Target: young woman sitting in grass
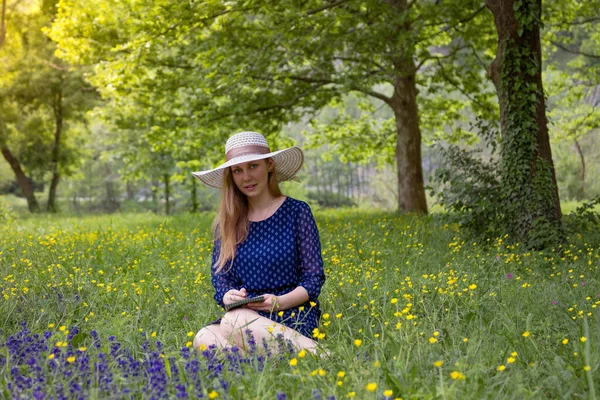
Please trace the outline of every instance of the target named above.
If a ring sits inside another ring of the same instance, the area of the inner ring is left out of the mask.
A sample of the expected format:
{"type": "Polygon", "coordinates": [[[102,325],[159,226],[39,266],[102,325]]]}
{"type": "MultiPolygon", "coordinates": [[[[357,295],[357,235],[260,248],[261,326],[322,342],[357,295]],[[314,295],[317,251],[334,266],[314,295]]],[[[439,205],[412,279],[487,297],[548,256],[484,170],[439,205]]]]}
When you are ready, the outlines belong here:
{"type": "Polygon", "coordinates": [[[257,132],[241,132],[229,138],[226,144],[226,162],[216,169],[193,173],[205,185],[221,188],[220,208],[214,224],[215,238],[212,260],[212,279],[216,302],[227,310],[230,306],[245,303],[226,312],[222,318],[203,328],[195,336],[194,347],[215,345],[219,347],[237,346],[245,349],[250,333],[258,343],[281,335],[299,349],[315,352],[317,343],[311,338],[321,315],[317,298],[325,280],[319,235],[310,207],[306,203],[282,195],[278,182],[293,178],[303,164],[303,152],[297,147],[271,152],[264,137],[257,132]],[[244,302],[262,295],[262,301],[244,302]]]}

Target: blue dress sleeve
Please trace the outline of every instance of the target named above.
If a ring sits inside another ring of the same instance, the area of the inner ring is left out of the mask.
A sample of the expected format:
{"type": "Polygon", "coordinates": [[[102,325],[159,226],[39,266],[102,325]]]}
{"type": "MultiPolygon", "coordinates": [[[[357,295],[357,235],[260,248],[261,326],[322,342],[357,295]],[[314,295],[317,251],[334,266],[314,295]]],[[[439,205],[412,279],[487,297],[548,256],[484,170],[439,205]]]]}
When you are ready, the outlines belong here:
{"type": "Polygon", "coordinates": [[[298,285],[306,289],[309,295],[309,300],[316,300],[325,281],[325,276],[321,251],[321,244],[317,226],[310,208],[307,203],[301,203],[300,209],[296,223],[296,243],[300,264],[300,281],[298,285]]]}
{"type": "Polygon", "coordinates": [[[212,255],[211,274],[213,287],[215,288],[214,300],[222,307],[224,307],[223,298],[226,292],[232,289],[241,289],[241,283],[239,279],[232,270],[230,261],[228,261],[220,271],[216,273],[216,261],[218,260],[220,252],[220,240],[215,240],[212,255]]]}

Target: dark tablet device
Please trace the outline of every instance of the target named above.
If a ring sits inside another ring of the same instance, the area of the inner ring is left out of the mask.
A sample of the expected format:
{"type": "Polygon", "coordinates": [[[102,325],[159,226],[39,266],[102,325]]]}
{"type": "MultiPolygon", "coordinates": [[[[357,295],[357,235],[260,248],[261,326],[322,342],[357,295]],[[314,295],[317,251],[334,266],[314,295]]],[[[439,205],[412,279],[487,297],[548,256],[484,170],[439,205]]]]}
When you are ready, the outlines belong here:
{"type": "Polygon", "coordinates": [[[264,296],[257,296],[259,297],[248,298],[232,303],[225,305],[225,310],[228,311],[239,307],[252,302],[260,302],[264,301],[264,296]]]}

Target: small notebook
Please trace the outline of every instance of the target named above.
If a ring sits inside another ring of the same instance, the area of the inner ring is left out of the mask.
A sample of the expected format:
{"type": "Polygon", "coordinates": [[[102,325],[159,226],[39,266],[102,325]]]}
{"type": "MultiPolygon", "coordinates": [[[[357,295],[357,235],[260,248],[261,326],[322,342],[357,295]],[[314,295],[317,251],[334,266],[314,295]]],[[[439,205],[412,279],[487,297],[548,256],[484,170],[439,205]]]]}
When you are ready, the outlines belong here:
{"type": "Polygon", "coordinates": [[[248,298],[232,303],[225,305],[225,310],[228,311],[252,302],[260,302],[264,301],[264,297],[262,296],[257,296],[259,297],[248,298]]]}

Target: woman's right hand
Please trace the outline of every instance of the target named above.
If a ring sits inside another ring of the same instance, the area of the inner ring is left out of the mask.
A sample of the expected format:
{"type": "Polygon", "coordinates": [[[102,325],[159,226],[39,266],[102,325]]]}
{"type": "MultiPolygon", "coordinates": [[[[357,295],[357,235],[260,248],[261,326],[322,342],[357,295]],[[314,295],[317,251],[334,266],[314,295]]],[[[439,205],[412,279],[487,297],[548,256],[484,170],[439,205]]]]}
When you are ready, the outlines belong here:
{"type": "Polygon", "coordinates": [[[232,289],[225,293],[223,297],[223,304],[226,305],[245,299],[247,295],[246,293],[246,289],[244,288],[239,289],[241,290],[232,289]]]}

